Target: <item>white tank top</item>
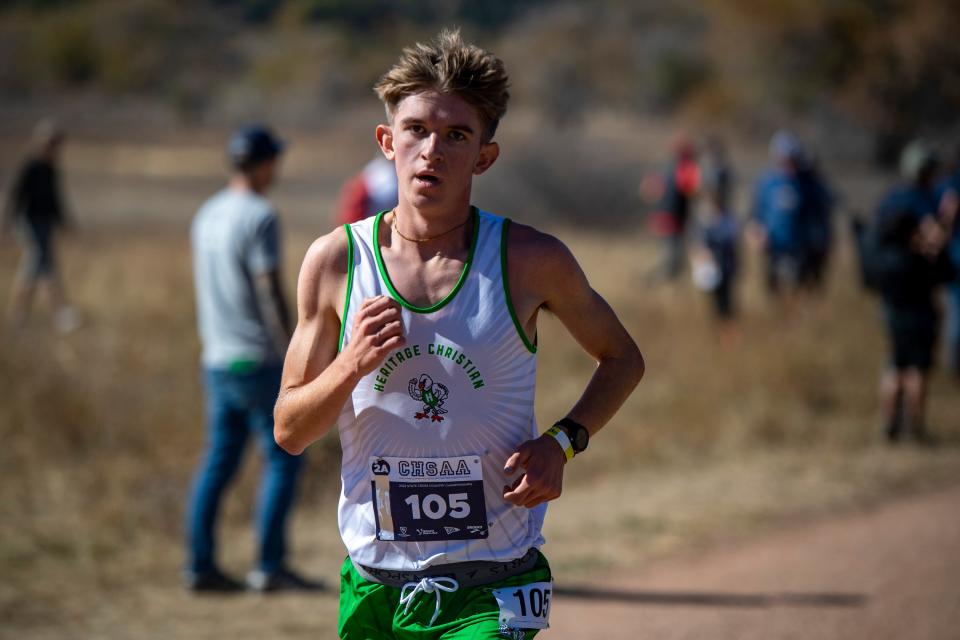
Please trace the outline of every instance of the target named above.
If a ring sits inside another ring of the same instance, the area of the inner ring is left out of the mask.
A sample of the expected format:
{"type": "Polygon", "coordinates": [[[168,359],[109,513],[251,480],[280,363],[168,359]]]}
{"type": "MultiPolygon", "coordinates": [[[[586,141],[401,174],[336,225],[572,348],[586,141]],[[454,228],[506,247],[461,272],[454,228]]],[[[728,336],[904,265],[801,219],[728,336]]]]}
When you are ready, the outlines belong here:
{"type": "Polygon", "coordinates": [[[502,498],[502,487],[513,482],[502,473],[506,460],[519,444],[538,435],[534,414],[536,346],[529,343],[514,313],[505,272],[505,241],[509,220],[472,208],[474,234],[464,270],[449,295],[427,309],[409,304],[393,287],[381,256],[376,237],[384,213],[347,226],[350,269],[339,347],[349,343],[355,315],[364,299],[385,294],[400,302],[407,345],[390,354],[379,369],[360,379],[337,422],[342,446],[342,489],[338,512],[340,533],[353,562],[382,569],[413,570],[460,561],[509,561],[542,544],[541,530],[547,504],[530,509],[513,506],[502,498]]]}

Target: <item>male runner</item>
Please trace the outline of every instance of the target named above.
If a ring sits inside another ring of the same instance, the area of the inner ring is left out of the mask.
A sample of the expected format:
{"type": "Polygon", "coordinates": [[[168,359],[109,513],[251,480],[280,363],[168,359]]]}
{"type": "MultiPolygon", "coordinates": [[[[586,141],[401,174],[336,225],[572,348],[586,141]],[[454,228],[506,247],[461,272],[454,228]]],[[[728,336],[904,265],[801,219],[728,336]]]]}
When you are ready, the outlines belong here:
{"type": "Polygon", "coordinates": [[[287,355],[274,427],[277,442],[297,454],[337,425],[343,449],[339,527],[349,554],[342,568],[339,634],[345,640],[393,638],[530,638],[548,623],[552,573],[539,549],[546,502],[560,496],[565,465],[613,415],[643,376],[641,353],[608,305],[590,286],[569,249],[553,237],[470,206],[472,176],[482,174],[496,161],[500,147],[491,139],[506,108],[508,80],[502,62],[487,51],[463,43],[458,33],[444,32],[433,42],[408,48],[375,87],[386,106],[388,123],[375,128],[383,154],[396,164],[400,199],[396,209],[338,229],[316,241],[306,255],[298,284],[298,324],[287,355]],[[559,425],[540,435],[534,415],[536,320],[541,308],[553,312],[599,365],[584,393],[559,425]]]}

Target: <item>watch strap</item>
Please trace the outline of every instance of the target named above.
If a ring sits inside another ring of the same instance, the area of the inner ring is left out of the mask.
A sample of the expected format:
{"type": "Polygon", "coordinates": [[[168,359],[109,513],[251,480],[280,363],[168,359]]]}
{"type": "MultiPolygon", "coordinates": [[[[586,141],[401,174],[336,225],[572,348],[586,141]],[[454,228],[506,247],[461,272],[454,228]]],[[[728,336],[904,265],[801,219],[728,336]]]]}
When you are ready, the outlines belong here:
{"type": "Polygon", "coordinates": [[[555,424],[544,433],[554,438],[560,445],[563,450],[566,460],[568,461],[572,460],[575,454],[572,444],[566,432],[560,426],[555,424]]]}

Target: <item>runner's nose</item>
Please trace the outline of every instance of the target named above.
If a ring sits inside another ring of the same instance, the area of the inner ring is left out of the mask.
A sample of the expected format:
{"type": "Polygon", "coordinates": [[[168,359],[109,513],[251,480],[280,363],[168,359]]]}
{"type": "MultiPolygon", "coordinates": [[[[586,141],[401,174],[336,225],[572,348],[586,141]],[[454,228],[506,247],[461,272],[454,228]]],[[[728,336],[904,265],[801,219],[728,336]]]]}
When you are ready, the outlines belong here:
{"type": "Polygon", "coordinates": [[[440,148],[440,137],[438,133],[433,133],[424,140],[421,154],[424,159],[430,161],[437,161],[442,160],[442,154],[440,148]]]}

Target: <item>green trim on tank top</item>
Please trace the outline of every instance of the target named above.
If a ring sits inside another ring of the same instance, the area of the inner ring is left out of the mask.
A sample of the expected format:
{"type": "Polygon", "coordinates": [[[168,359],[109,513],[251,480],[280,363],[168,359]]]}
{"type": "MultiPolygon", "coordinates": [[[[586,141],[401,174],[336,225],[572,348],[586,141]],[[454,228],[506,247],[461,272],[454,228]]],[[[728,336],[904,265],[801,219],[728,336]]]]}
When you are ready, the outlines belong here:
{"type": "Polygon", "coordinates": [[[507,251],[508,231],[510,223],[510,219],[504,219],[502,224],[500,250],[501,268],[502,283],[506,304],[511,318],[518,335],[529,352],[535,354],[537,351],[537,339],[536,334],[532,343],[528,338],[522,325],[519,320],[512,302],[509,283],[508,272],[507,251]]]}
{"type": "Polygon", "coordinates": [[[348,240],[347,273],[347,282],[345,298],[341,320],[341,324],[338,345],[338,353],[342,350],[349,306],[352,293],[352,289],[354,273],[354,241],[352,231],[349,224],[343,224],[348,240]]]}
{"type": "Polygon", "coordinates": [[[386,211],[378,213],[374,221],[372,238],[375,258],[380,275],[387,289],[393,298],[404,307],[415,313],[426,314],[437,311],[451,302],[466,281],[473,261],[479,235],[480,217],[476,207],[470,207],[474,227],[470,246],[467,258],[460,276],[453,288],[443,299],[428,307],[419,307],[408,302],[395,288],[390,278],[382,257],[378,239],[380,223],[386,211]]]}

